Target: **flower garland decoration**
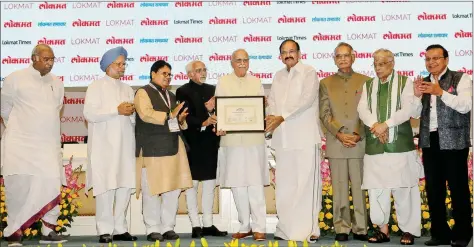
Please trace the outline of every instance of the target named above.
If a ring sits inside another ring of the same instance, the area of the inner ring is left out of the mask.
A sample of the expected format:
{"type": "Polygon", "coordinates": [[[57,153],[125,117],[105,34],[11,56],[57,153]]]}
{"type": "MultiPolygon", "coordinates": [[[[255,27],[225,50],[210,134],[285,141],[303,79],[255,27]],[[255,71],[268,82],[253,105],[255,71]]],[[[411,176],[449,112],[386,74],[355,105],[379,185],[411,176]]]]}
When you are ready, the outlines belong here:
{"type": "MultiPolygon", "coordinates": [[[[82,170],[82,165],[72,170],[72,163],[73,157],[71,157],[68,164],[64,167],[67,185],[61,188],[60,214],[56,223],[55,231],[59,234],[63,234],[67,232],[67,228],[70,228],[73,221],[74,217],[78,216],[78,208],[82,207],[82,203],[79,199],[79,192],[86,186],[83,184],[78,184],[78,177],[82,170]]],[[[5,203],[6,196],[3,178],[0,178],[0,238],[3,237],[3,231],[7,225],[7,216],[8,218],[7,209],[5,203]]],[[[40,220],[39,220],[23,231],[23,238],[27,240],[37,238],[40,236],[42,224],[40,220]]]]}

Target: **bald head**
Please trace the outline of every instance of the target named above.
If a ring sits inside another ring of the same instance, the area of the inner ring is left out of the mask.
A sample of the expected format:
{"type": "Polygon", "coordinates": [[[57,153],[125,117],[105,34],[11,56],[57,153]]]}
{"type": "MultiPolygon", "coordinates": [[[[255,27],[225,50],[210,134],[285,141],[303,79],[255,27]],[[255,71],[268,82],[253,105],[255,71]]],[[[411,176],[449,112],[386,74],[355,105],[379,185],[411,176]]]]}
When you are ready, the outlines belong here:
{"type": "Polygon", "coordinates": [[[234,70],[235,74],[239,77],[244,77],[246,74],[249,67],[249,56],[245,49],[236,49],[232,54],[232,59],[231,64],[234,70]]]}
{"type": "Polygon", "coordinates": [[[43,76],[49,73],[52,69],[54,64],[54,60],[55,58],[54,53],[51,47],[47,45],[43,44],[37,44],[32,51],[32,53],[31,57],[33,64],[33,68],[40,72],[41,76],[43,76]]]}

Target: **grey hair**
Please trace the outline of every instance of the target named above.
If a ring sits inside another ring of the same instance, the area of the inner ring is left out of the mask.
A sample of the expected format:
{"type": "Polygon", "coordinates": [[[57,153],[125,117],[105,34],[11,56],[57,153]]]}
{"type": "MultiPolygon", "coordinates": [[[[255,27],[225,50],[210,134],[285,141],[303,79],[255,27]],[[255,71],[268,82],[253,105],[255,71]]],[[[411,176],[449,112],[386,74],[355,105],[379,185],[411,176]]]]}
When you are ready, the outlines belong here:
{"type": "Polygon", "coordinates": [[[190,62],[185,66],[186,73],[188,73],[192,72],[193,68],[193,65],[200,60],[194,60],[190,62]]]}
{"type": "Polygon", "coordinates": [[[35,46],[32,51],[31,56],[35,56],[39,55],[39,54],[42,50],[47,49],[51,50],[53,49],[49,46],[45,44],[39,44],[35,46]]]}
{"type": "Polygon", "coordinates": [[[248,56],[248,52],[244,49],[240,48],[238,49],[233,52],[231,58],[232,56],[232,61],[234,58],[236,53],[240,51],[242,51],[246,53],[248,56]]]}
{"type": "Polygon", "coordinates": [[[393,61],[394,59],[394,55],[391,51],[387,49],[382,48],[377,50],[376,50],[373,54],[374,59],[376,57],[385,57],[392,58],[393,61]]]}
{"type": "Polygon", "coordinates": [[[336,54],[336,50],[340,47],[344,46],[349,48],[351,51],[351,55],[354,51],[353,47],[349,44],[345,42],[341,42],[335,47],[334,52],[334,54],[336,54]]]}

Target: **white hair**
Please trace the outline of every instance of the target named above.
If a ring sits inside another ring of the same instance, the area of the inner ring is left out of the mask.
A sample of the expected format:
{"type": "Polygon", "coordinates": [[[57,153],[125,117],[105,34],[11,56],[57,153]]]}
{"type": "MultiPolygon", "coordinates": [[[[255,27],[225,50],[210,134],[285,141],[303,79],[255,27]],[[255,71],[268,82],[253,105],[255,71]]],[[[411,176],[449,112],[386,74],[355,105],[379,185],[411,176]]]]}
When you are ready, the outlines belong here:
{"type": "Polygon", "coordinates": [[[47,49],[51,50],[53,49],[49,46],[45,44],[39,44],[35,46],[32,51],[31,56],[35,56],[39,54],[41,50],[47,49]]]}
{"type": "Polygon", "coordinates": [[[376,57],[387,57],[392,59],[393,61],[394,59],[394,55],[391,51],[387,49],[382,48],[377,50],[373,53],[373,57],[375,58],[376,57]]]}
{"type": "Polygon", "coordinates": [[[235,54],[240,51],[242,51],[246,53],[248,56],[248,52],[244,49],[241,48],[236,50],[232,53],[231,59],[232,57],[232,61],[235,57],[235,54]]]}

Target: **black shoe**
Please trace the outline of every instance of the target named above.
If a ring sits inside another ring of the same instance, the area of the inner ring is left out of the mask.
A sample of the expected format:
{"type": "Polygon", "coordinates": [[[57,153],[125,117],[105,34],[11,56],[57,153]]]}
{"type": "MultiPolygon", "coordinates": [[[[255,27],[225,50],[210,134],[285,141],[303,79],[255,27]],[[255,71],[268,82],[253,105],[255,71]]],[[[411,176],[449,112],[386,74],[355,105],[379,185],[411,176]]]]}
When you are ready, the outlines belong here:
{"type": "Polygon", "coordinates": [[[336,235],[335,240],[338,241],[348,241],[348,234],[343,233],[339,233],[337,234],[336,235]]]}
{"type": "Polygon", "coordinates": [[[354,234],[353,232],[353,239],[356,240],[364,241],[368,241],[368,235],[366,234],[354,234]]]}
{"type": "Polygon", "coordinates": [[[163,234],[164,239],[169,240],[175,240],[179,238],[179,234],[178,236],[173,230],[169,231],[168,231],[163,234]]]}
{"type": "Polygon", "coordinates": [[[100,235],[99,238],[99,243],[109,243],[113,241],[112,238],[113,237],[109,234],[102,234],[104,235],[100,235]]]}
{"type": "Polygon", "coordinates": [[[116,235],[113,236],[113,240],[116,241],[136,241],[138,237],[130,235],[130,233],[126,232],[125,233],[116,235]]]}
{"type": "Polygon", "coordinates": [[[203,235],[202,234],[203,231],[201,227],[193,227],[192,230],[192,238],[198,238],[198,239],[202,238],[203,235]]]}
{"type": "Polygon", "coordinates": [[[274,240],[285,240],[283,238],[276,236],[274,236],[274,240]]]}
{"type": "Polygon", "coordinates": [[[164,241],[164,238],[160,233],[154,232],[151,233],[147,235],[147,240],[153,242],[160,241],[160,242],[164,241]]]}
{"type": "Polygon", "coordinates": [[[451,245],[453,247],[466,247],[469,243],[469,241],[459,240],[454,241],[451,245]]]}
{"type": "Polygon", "coordinates": [[[227,236],[228,234],[228,232],[226,231],[220,231],[213,225],[210,227],[203,227],[202,232],[202,236],[227,236]]]}
{"type": "Polygon", "coordinates": [[[435,238],[431,238],[431,239],[425,242],[424,244],[428,246],[432,246],[445,245],[450,245],[451,243],[451,241],[449,240],[440,240],[435,238]]]}

